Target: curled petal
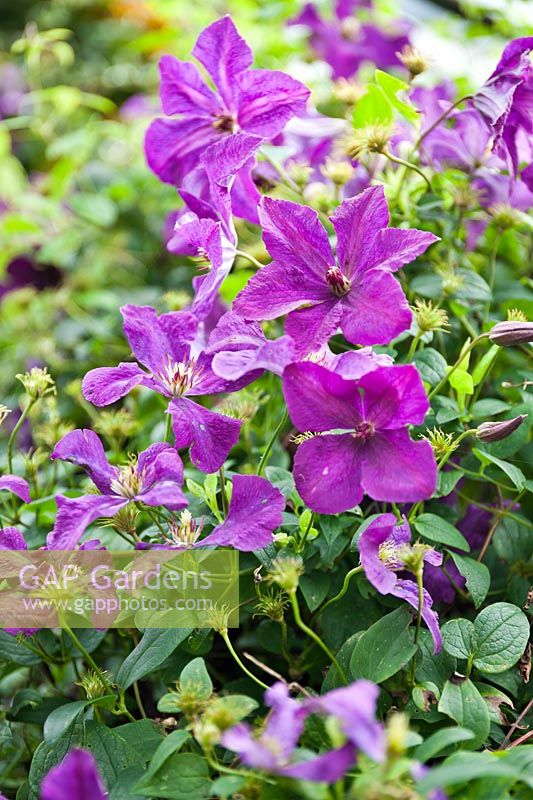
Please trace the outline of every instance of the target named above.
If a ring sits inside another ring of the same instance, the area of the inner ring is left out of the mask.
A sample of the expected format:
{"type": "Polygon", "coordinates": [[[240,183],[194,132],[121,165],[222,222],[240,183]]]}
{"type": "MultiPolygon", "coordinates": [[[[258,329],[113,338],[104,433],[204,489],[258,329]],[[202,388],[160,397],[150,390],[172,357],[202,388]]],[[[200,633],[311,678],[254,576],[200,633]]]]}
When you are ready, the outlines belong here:
{"type": "Polygon", "coordinates": [[[100,491],[104,493],[109,491],[110,483],[117,477],[117,469],[109,464],[100,438],[91,429],[80,429],[68,433],[56,445],[51,455],[52,460],[58,459],[75,464],[83,468],[100,491]]]}
{"type": "Polygon", "coordinates": [[[146,376],[136,363],[121,362],[117,367],[104,367],[91,370],[85,375],[82,384],[82,391],[86,400],[99,407],[108,405],[127,395],[133,388],[142,383],[146,376]]]}
{"type": "MultiPolygon", "coordinates": [[[[434,653],[440,652],[442,645],[442,637],[439,625],[439,619],[438,615],[432,608],[432,599],[426,589],[423,589],[422,618],[428,627],[433,639],[434,645],[434,653]]],[[[391,594],[409,603],[413,608],[418,609],[419,601],[419,594],[417,584],[409,580],[398,580],[391,594]]]]}
{"type": "Polygon", "coordinates": [[[192,462],[201,470],[207,473],[216,472],[224,462],[233,446],[237,443],[242,422],[211,411],[185,398],[181,398],[171,402],[168,412],[172,417],[176,448],[190,447],[190,454],[192,462]]]}
{"type": "Polygon", "coordinates": [[[46,539],[47,549],[54,550],[70,550],[76,547],[88,526],[98,518],[114,516],[119,510],[127,505],[129,501],[123,498],[101,495],[89,495],[76,498],[69,498],[59,495],[56,499],[58,511],[54,527],[46,539]]]}
{"type": "Polygon", "coordinates": [[[14,494],[26,503],[30,503],[31,499],[30,496],[29,483],[21,477],[13,475],[5,475],[0,478],[0,490],[6,490],[14,494]]]}

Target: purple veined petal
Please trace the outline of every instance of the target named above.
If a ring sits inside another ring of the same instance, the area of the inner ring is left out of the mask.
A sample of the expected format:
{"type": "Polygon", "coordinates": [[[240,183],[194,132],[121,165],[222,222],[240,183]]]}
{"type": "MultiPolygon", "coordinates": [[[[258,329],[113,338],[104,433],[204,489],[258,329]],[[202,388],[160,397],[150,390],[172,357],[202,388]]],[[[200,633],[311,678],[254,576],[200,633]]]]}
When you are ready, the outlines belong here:
{"type": "Polygon", "coordinates": [[[158,118],[151,123],[147,131],[145,139],[145,152],[147,163],[152,170],[162,181],[178,187],[190,169],[195,167],[201,152],[208,146],[220,138],[221,133],[214,128],[211,121],[202,116],[195,116],[181,119],[166,119],[158,118]]]}
{"type": "Polygon", "coordinates": [[[221,739],[221,744],[225,747],[237,753],[242,763],[246,766],[270,772],[275,772],[277,768],[277,757],[273,750],[268,748],[261,740],[253,735],[251,727],[245,723],[240,723],[223,732],[221,739]]]}
{"type": "MultiPolygon", "coordinates": [[[[428,627],[433,639],[434,645],[434,653],[440,652],[442,645],[442,637],[439,625],[439,619],[438,615],[432,608],[432,599],[426,589],[423,589],[422,618],[428,627]]],[[[409,580],[398,580],[391,594],[406,601],[416,610],[418,610],[419,600],[419,596],[417,584],[413,581],[409,580]]]]}
{"type": "Polygon", "coordinates": [[[202,471],[208,473],[216,472],[224,462],[233,446],[237,443],[242,422],[209,410],[186,398],[179,398],[171,402],[168,411],[172,417],[176,448],[190,447],[190,454],[192,462],[202,471]]]}
{"type": "Polygon", "coordinates": [[[224,522],[216,526],[211,534],[197,544],[197,546],[230,546],[243,552],[256,550],[266,547],[273,542],[273,533],[282,523],[282,512],[285,507],[285,500],[281,492],[266,479],[258,476],[246,475],[234,475],[232,482],[232,494],[228,514],[224,522]]]}
{"type": "Polygon", "coordinates": [[[235,254],[233,248],[231,252],[224,255],[220,264],[218,267],[212,267],[206,276],[199,276],[194,278],[192,282],[195,292],[195,296],[190,308],[191,310],[199,320],[204,320],[211,312],[219,296],[219,291],[224,281],[230,272],[234,262],[235,254]]]}
{"type": "Polygon", "coordinates": [[[412,314],[406,297],[398,281],[386,270],[373,269],[357,277],[352,284],[350,291],[339,301],[342,308],[341,328],[346,338],[354,344],[367,345],[381,345],[388,344],[401,333],[409,328],[412,322],[412,314]]]}
{"type": "Polygon", "coordinates": [[[360,536],[357,544],[360,555],[360,559],[367,579],[380,593],[385,595],[390,593],[397,581],[396,573],[392,569],[396,564],[394,553],[390,553],[389,564],[380,555],[380,547],[386,542],[390,542],[393,546],[393,534],[398,522],[393,514],[383,514],[369,524],[360,536]]]}
{"type": "Polygon", "coordinates": [[[106,800],[106,792],[94,758],[90,752],[78,748],[70,751],[59,765],[51,769],[42,781],[40,796],[42,800],[81,800],[106,800]]]}
{"type": "Polygon", "coordinates": [[[437,480],[437,469],[434,453],[428,441],[413,441],[406,429],[380,431],[365,442],[362,469],[362,485],[366,494],[374,500],[399,503],[420,501],[431,497],[436,490],[437,480]]]}
{"type": "Polygon", "coordinates": [[[126,395],[146,378],[146,374],[134,363],[122,362],[115,367],[104,367],[91,370],[85,375],[82,384],[82,391],[86,400],[99,407],[105,406],[113,403],[126,395]]]}
{"type": "Polygon", "coordinates": [[[304,112],[310,93],[309,89],[300,82],[280,71],[256,69],[242,73],[239,77],[238,121],[241,128],[249,132],[270,138],[280,133],[289,119],[295,115],[304,112]]]}
{"type": "Polygon", "coordinates": [[[48,534],[46,542],[48,550],[70,550],[76,547],[88,526],[97,519],[103,517],[111,517],[128,504],[129,499],[106,495],[89,495],[76,498],[68,498],[58,494],[56,498],[58,510],[53,530],[48,534]]]}
{"type": "Polygon", "coordinates": [[[285,332],[294,340],[297,357],[305,357],[310,353],[316,351],[323,345],[338,331],[343,312],[342,306],[339,300],[328,291],[328,299],[314,305],[297,309],[290,312],[285,322],[285,332]]]}
{"type": "Polygon", "coordinates": [[[27,550],[27,544],[22,533],[16,527],[7,527],[5,528],[0,528],[0,550],[27,550]]]}
{"type": "MultiPolygon", "coordinates": [[[[211,145],[200,158],[206,172],[217,207],[228,231],[233,229],[230,191],[234,183],[237,174],[254,156],[263,141],[263,137],[250,135],[246,133],[239,133],[226,137],[211,145]]],[[[236,244],[237,238],[233,230],[233,237],[236,244]]]]}
{"type": "Polygon", "coordinates": [[[256,349],[262,345],[267,340],[260,325],[256,322],[246,320],[237,314],[229,311],[220,318],[210,336],[208,346],[205,351],[209,354],[214,354],[223,351],[234,351],[256,349]]]}
{"type": "Polygon", "coordinates": [[[192,313],[186,311],[174,312],[158,315],[154,308],[147,306],[136,306],[129,304],[124,306],[120,310],[124,320],[124,332],[133,353],[139,362],[143,364],[153,373],[157,373],[162,369],[166,369],[170,356],[176,363],[188,357],[190,345],[194,340],[198,330],[198,321],[192,313]]]}
{"type": "Polygon", "coordinates": [[[255,374],[246,374],[235,380],[226,380],[215,373],[212,368],[213,356],[203,352],[197,357],[196,364],[196,368],[198,372],[198,376],[191,386],[185,393],[187,397],[238,391],[246,386],[259,376],[255,374]]]}
{"type": "Polygon", "coordinates": [[[95,432],[89,429],[80,429],[67,433],[56,445],[51,455],[52,460],[58,459],[75,464],[83,468],[98,489],[104,494],[109,491],[111,481],[117,477],[117,468],[110,465],[107,459],[102,442],[95,432]]]}
{"type": "Polygon", "coordinates": [[[352,744],[348,743],[341,747],[329,751],[313,758],[283,767],[279,770],[279,774],[296,779],[333,784],[345,775],[349,768],[353,766],[356,760],[356,751],[352,744]]]}
{"type": "Polygon", "coordinates": [[[380,691],[378,686],[370,681],[362,679],[356,681],[348,686],[333,690],[320,697],[311,699],[311,708],[316,699],[316,706],[325,713],[333,715],[340,721],[342,730],[352,744],[359,750],[363,751],[367,756],[375,761],[380,762],[384,760],[386,743],[383,726],[376,721],[376,708],[380,691]]]}
{"type": "Polygon", "coordinates": [[[29,483],[24,478],[14,475],[5,475],[0,478],[0,490],[6,490],[17,496],[25,503],[30,503],[31,501],[29,483]]]}
{"type": "Polygon", "coordinates": [[[436,566],[437,567],[441,565],[443,561],[443,555],[435,549],[431,548],[424,552],[423,559],[424,562],[432,566],[436,566]]]}
{"type": "Polygon", "coordinates": [[[225,102],[228,109],[232,109],[237,76],[250,67],[253,62],[253,54],[246,42],[239,34],[230,16],[225,16],[210,25],[201,32],[192,51],[193,56],[198,59],[207,70],[225,102]]]}
{"type": "Polygon", "coordinates": [[[252,173],[255,159],[250,159],[237,174],[231,190],[231,202],[234,216],[246,220],[255,225],[259,225],[258,207],[261,197],[253,178],[252,173]]]}
{"type": "Polygon", "coordinates": [[[163,506],[173,511],[184,509],[188,505],[188,501],[182,490],[180,485],[170,480],[162,480],[150,488],[148,488],[137,495],[136,499],[148,506],[163,506]]]}
{"type": "Polygon", "coordinates": [[[279,680],[265,691],[264,701],[271,709],[263,735],[269,740],[277,742],[278,754],[282,762],[287,762],[290,758],[304,729],[304,723],[310,712],[304,704],[290,696],[288,686],[279,680]]]}
{"type": "Polygon", "coordinates": [[[190,246],[194,254],[205,253],[214,269],[220,266],[222,262],[222,255],[221,232],[222,222],[209,218],[199,218],[197,214],[189,211],[181,215],[176,221],[173,234],[166,245],[170,252],[178,252],[183,242],[190,246]]]}
{"type": "Polygon", "coordinates": [[[152,445],[140,454],[137,463],[137,471],[142,477],[142,488],[137,497],[139,501],[152,506],[165,506],[172,510],[178,510],[184,508],[188,503],[182,491],[183,477],[183,464],[175,448],[165,443],[157,443],[152,445]]]}
{"type": "Polygon", "coordinates": [[[349,351],[338,355],[332,354],[333,358],[330,364],[323,364],[346,379],[359,379],[364,375],[382,366],[391,366],[394,360],[386,354],[376,353],[369,346],[358,350],[349,351]]]}
{"type": "Polygon", "coordinates": [[[268,320],[277,318],[307,303],[320,303],[330,298],[331,293],[325,281],[321,282],[313,273],[304,272],[298,267],[286,267],[276,262],[271,262],[254,274],[245,287],[237,296],[233,304],[233,310],[242,317],[251,320],[268,320]]]}
{"type": "Polygon", "coordinates": [[[372,254],[368,256],[368,267],[384,269],[394,271],[413,261],[420,255],[426,251],[429,246],[440,239],[432,233],[416,229],[386,228],[379,232],[374,242],[372,254]]]}
{"type": "Polygon", "coordinates": [[[299,431],[304,432],[310,431],[317,432],[338,429],[354,430],[356,426],[362,419],[361,400],[356,382],[346,380],[318,364],[310,362],[300,362],[288,366],[283,372],[283,390],[290,418],[299,431]]]}
{"type": "Polygon", "coordinates": [[[283,336],[273,341],[266,340],[255,349],[236,351],[223,351],[216,354],[213,359],[213,371],[218,375],[226,380],[234,381],[252,372],[265,370],[281,376],[286,366],[294,361],[294,342],[290,336],[283,336]]]}
{"type": "Polygon", "coordinates": [[[213,91],[204,82],[196,66],[189,62],[181,61],[170,55],[164,55],[159,62],[160,80],[160,94],[163,111],[166,115],[187,114],[214,116],[220,111],[221,104],[213,91]]]}
{"type": "Polygon", "coordinates": [[[359,385],[365,394],[363,403],[365,419],[370,420],[377,429],[397,429],[409,424],[420,425],[423,421],[429,409],[429,403],[427,395],[418,371],[414,365],[397,365],[389,367],[380,367],[362,377],[359,385]]]}
{"type": "Polygon", "coordinates": [[[263,239],[266,247],[272,258],[287,270],[297,268],[303,275],[312,274],[329,289],[326,280],[327,267],[334,265],[335,261],[327,233],[319,219],[317,211],[294,202],[274,199],[264,196],[259,207],[259,216],[263,232],[263,239]]]}
{"type": "Polygon", "coordinates": [[[383,185],[367,188],[354,198],[343,201],[331,218],[337,235],[337,258],[342,272],[349,278],[366,269],[368,265],[368,256],[372,252],[375,240],[380,229],[387,227],[389,220],[389,213],[383,185]]]}
{"type": "Polygon", "coordinates": [[[360,456],[359,447],[354,441],[351,434],[332,435],[324,434],[305,440],[299,446],[294,459],[294,479],[299,494],[312,511],[323,514],[337,514],[351,509],[358,505],[363,496],[361,484],[360,456]]]}

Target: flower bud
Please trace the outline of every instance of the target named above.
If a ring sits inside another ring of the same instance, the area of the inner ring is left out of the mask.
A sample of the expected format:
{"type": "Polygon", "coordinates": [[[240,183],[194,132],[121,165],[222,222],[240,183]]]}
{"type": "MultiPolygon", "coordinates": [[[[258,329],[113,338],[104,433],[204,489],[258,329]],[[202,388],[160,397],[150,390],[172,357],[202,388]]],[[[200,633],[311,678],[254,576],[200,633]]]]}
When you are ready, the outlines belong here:
{"type": "Polygon", "coordinates": [[[521,426],[528,415],[520,415],[512,419],[500,421],[501,422],[490,421],[482,423],[477,429],[476,438],[485,443],[492,443],[506,438],[521,426]]]}
{"type": "Polygon", "coordinates": [[[489,333],[489,339],[494,343],[500,346],[507,346],[533,342],[533,322],[509,321],[507,322],[500,322],[495,325],[489,333]]]}
{"type": "Polygon", "coordinates": [[[352,106],[356,104],[366,92],[366,87],[362,84],[358,84],[353,81],[348,80],[344,78],[341,78],[335,82],[333,92],[333,97],[349,106],[352,106]]]}
{"type": "Polygon", "coordinates": [[[22,374],[17,374],[16,377],[22,384],[27,394],[32,401],[51,393],[55,393],[55,384],[53,378],[48,372],[46,368],[33,367],[30,371],[22,374]]]}
{"type": "Polygon", "coordinates": [[[401,52],[396,53],[397,58],[402,62],[409,72],[411,79],[412,79],[427,70],[427,63],[419,52],[415,48],[410,45],[406,45],[401,52]]]}
{"type": "Polygon", "coordinates": [[[287,171],[289,175],[301,190],[307,185],[314,169],[308,164],[304,162],[299,162],[291,161],[287,166],[287,171]]]}
{"type": "Polygon", "coordinates": [[[269,580],[288,592],[293,592],[297,589],[300,577],[303,573],[303,563],[301,559],[297,557],[280,557],[274,559],[272,562],[269,575],[269,580]]]}
{"type": "Polygon", "coordinates": [[[320,167],[320,171],[324,177],[330,180],[337,186],[343,186],[349,181],[353,174],[353,167],[348,161],[336,161],[330,158],[327,158],[325,164],[320,167]]]}

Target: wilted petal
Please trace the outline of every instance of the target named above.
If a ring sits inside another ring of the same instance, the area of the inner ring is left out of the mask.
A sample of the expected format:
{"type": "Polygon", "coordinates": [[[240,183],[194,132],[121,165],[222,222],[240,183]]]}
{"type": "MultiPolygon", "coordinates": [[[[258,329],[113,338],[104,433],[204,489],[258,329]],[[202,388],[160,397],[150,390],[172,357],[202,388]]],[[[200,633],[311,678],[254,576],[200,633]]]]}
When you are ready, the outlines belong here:
{"type": "Polygon", "coordinates": [[[58,494],[56,501],[58,510],[53,530],[48,534],[46,542],[47,549],[64,550],[74,549],[88,526],[97,519],[103,517],[113,517],[119,510],[127,505],[129,501],[125,498],[102,495],[89,495],[76,498],[68,498],[58,494]]]}
{"type": "MultiPolygon", "coordinates": [[[[438,653],[442,647],[442,636],[440,631],[438,614],[432,608],[432,599],[428,592],[424,588],[423,593],[422,618],[428,627],[432,636],[434,644],[434,653],[438,653]]],[[[409,580],[398,580],[391,594],[408,602],[411,606],[417,610],[419,605],[419,594],[417,584],[409,580]]]]}
{"type": "Polygon", "coordinates": [[[90,752],[79,749],[74,749],[69,752],[60,765],[52,768],[44,778],[41,787],[41,800],[106,800],[106,792],[95,762],[94,758],[90,752]]]}
{"type": "Polygon", "coordinates": [[[388,227],[389,215],[383,185],[367,188],[356,197],[343,201],[331,218],[337,234],[337,256],[342,272],[350,278],[360,272],[364,271],[368,266],[374,243],[380,229],[388,227]]]}
{"type": "Polygon", "coordinates": [[[231,219],[232,210],[230,192],[239,171],[246,165],[253,162],[253,158],[257,150],[263,141],[263,137],[241,133],[224,138],[209,147],[201,157],[201,161],[208,177],[212,192],[221,216],[225,223],[228,230],[233,226],[231,219]]]}
{"type": "Polygon", "coordinates": [[[308,361],[289,365],[285,370],[283,376],[283,390],[290,418],[299,431],[327,431],[337,429],[353,430],[362,419],[360,394],[354,381],[348,381],[319,365],[308,361]]]}
{"type": "Polygon", "coordinates": [[[86,400],[99,407],[108,405],[127,395],[133,388],[142,383],[146,376],[136,363],[122,362],[116,367],[104,367],[91,370],[85,375],[82,384],[82,391],[86,400]]]}
{"type": "Polygon", "coordinates": [[[239,34],[230,16],[226,16],[210,25],[201,32],[192,51],[193,56],[200,61],[207,70],[225,102],[230,108],[234,96],[236,80],[239,74],[251,66],[253,59],[253,54],[245,41],[239,34]]]}
{"type": "Polygon", "coordinates": [[[297,490],[304,501],[313,511],[323,514],[336,514],[353,508],[358,505],[362,498],[360,464],[361,458],[358,446],[350,434],[332,435],[323,434],[306,440],[299,446],[294,459],[294,478],[297,490]]]}
{"type": "Polygon", "coordinates": [[[117,469],[109,464],[100,438],[91,429],[78,429],[67,434],[57,443],[51,455],[51,460],[60,459],[78,465],[84,469],[98,489],[104,493],[108,492],[111,481],[117,477],[117,469]]]}
{"type": "Polygon", "coordinates": [[[22,533],[15,527],[0,528],[0,550],[27,550],[27,544],[22,533]]]}
{"type": "Polygon", "coordinates": [[[354,344],[367,345],[384,345],[389,343],[401,333],[409,328],[412,322],[412,314],[408,302],[398,281],[386,270],[373,269],[356,277],[349,292],[341,299],[342,313],[340,325],[345,337],[354,344]]]}
{"type": "Polygon", "coordinates": [[[437,480],[437,470],[435,457],[429,441],[413,441],[406,429],[382,431],[377,433],[365,443],[362,470],[362,485],[366,494],[375,500],[390,502],[415,502],[430,498],[436,490],[437,480]]]}
{"type": "Polygon", "coordinates": [[[305,109],[310,93],[309,89],[301,83],[281,71],[256,69],[243,73],[239,79],[238,120],[239,124],[244,130],[270,138],[281,132],[288,120],[296,114],[302,113],[305,109]]]}
{"type": "Polygon", "coordinates": [[[250,551],[264,548],[273,542],[273,530],[279,527],[282,521],[282,512],[285,506],[285,499],[279,490],[271,485],[269,481],[259,476],[243,475],[234,475],[232,483],[233,488],[227,517],[223,523],[216,526],[212,533],[197,544],[201,546],[210,545],[229,546],[241,551],[250,551]]]}
{"type": "Polygon", "coordinates": [[[420,425],[423,421],[429,409],[429,401],[418,371],[413,365],[398,365],[390,367],[380,367],[363,377],[359,385],[364,390],[364,408],[365,418],[371,421],[379,429],[396,429],[409,424],[420,425]]]}
{"type": "Polygon", "coordinates": [[[212,90],[207,87],[198,70],[192,63],[181,61],[170,55],[164,55],[159,62],[160,80],[160,94],[162,106],[164,113],[170,116],[181,113],[210,116],[216,114],[220,109],[220,103],[212,90]]]}
{"type": "Polygon", "coordinates": [[[29,483],[21,477],[13,475],[5,475],[0,478],[0,490],[6,490],[14,494],[26,503],[31,503],[29,483]]]}
{"type": "Polygon", "coordinates": [[[202,471],[208,473],[216,472],[224,462],[233,446],[237,443],[242,422],[211,411],[185,398],[180,398],[171,402],[168,412],[172,417],[176,448],[190,447],[190,457],[194,464],[202,471]]]}

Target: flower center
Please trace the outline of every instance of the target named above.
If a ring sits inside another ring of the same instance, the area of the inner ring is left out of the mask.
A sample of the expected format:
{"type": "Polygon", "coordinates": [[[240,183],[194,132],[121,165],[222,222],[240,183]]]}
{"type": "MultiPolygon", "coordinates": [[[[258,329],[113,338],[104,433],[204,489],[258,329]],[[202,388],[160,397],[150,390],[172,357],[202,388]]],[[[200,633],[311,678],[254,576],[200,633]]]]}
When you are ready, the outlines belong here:
{"type": "Polygon", "coordinates": [[[199,377],[202,370],[196,363],[196,359],[192,358],[182,362],[174,362],[169,358],[168,362],[164,369],[159,373],[157,377],[172,396],[177,397],[182,396],[187,390],[192,388],[199,377]]]}
{"type": "Polygon", "coordinates": [[[173,546],[186,548],[192,546],[198,539],[201,533],[203,525],[201,520],[199,524],[193,519],[191,514],[187,509],[181,512],[179,522],[176,521],[169,524],[170,541],[173,546]]]}
{"type": "Polygon", "coordinates": [[[340,26],[341,35],[345,40],[352,41],[356,40],[360,34],[361,26],[359,22],[356,18],[352,17],[348,17],[343,19],[340,26]]]}
{"type": "Polygon", "coordinates": [[[110,487],[113,493],[126,498],[131,499],[138,495],[141,490],[144,476],[142,472],[139,473],[136,464],[130,464],[125,467],[121,467],[119,476],[111,482],[110,487]]]}
{"type": "Polygon", "coordinates": [[[341,297],[345,295],[350,291],[351,285],[350,281],[342,272],[338,266],[331,266],[327,268],[326,278],[328,283],[337,297],[341,297]]]}
{"type": "Polygon", "coordinates": [[[236,130],[236,122],[235,117],[231,114],[226,112],[222,112],[216,116],[215,120],[212,124],[215,129],[223,133],[234,133],[236,130]]]}
{"type": "Polygon", "coordinates": [[[372,437],[375,432],[375,427],[372,422],[367,421],[363,421],[356,426],[352,434],[353,438],[358,439],[365,441],[372,437]]]}

